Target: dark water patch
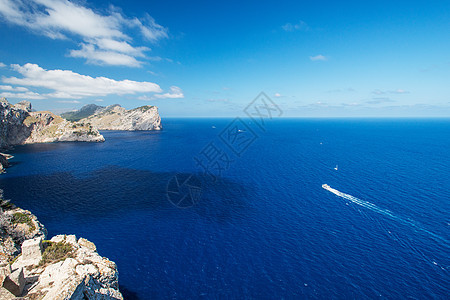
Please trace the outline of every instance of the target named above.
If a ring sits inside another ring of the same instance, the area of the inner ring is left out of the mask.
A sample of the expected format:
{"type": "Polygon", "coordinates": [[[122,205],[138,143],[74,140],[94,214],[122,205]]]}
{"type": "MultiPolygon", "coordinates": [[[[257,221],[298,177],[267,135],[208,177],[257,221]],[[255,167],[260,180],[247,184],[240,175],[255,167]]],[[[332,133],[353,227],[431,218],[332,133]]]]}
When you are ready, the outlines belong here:
{"type": "Polygon", "coordinates": [[[121,285],[119,285],[119,289],[123,296],[125,300],[136,300],[140,299],[137,293],[132,291],[126,287],[121,285]]]}
{"type": "MultiPolygon", "coordinates": [[[[45,175],[37,175],[3,178],[0,182],[0,188],[5,189],[5,196],[13,200],[17,205],[30,210],[40,217],[43,222],[49,217],[63,219],[68,216],[74,216],[78,218],[92,218],[97,219],[112,214],[119,214],[123,212],[153,210],[178,210],[179,208],[171,204],[167,196],[167,183],[175,174],[133,169],[116,166],[106,166],[106,167],[83,174],[77,176],[69,172],[62,172],[45,175]]],[[[197,203],[192,207],[192,211],[203,217],[219,222],[226,222],[243,214],[249,207],[245,201],[248,197],[249,189],[240,183],[224,178],[220,178],[216,182],[201,180],[201,196],[197,203]]],[[[180,174],[180,176],[195,176],[203,178],[200,174],[180,174]]]]}

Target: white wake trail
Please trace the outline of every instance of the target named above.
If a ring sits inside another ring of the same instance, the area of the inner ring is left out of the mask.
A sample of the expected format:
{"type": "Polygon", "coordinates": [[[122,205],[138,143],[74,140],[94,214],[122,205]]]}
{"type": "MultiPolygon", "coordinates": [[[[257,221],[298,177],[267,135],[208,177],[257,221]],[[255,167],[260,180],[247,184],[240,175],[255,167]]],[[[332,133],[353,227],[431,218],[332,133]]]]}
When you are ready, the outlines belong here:
{"type": "Polygon", "coordinates": [[[449,241],[442,237],[434,233],[429,231],[422,227],[416,224],[415,222],[403,219],[395,215],[389,210],[381,208],[372,203],[360,199],[348,194],[346,194],[335,189],[326,184],[322,184],[322,188],[340,197],[348,200],[354,203],[370,210],[381,214],[389,217],[404,224],[411,226],[419,230],[428,234],[434,238],[444,242],[446,247],[449,247],[449,241]]]}

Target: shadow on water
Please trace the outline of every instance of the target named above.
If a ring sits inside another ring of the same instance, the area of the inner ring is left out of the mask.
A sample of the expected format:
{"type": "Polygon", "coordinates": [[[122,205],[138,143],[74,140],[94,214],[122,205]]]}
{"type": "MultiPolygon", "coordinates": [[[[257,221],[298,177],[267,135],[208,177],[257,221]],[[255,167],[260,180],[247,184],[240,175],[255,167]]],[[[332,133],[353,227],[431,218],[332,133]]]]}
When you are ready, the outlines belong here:
{"type": "MultiPolygon", "coordinates": [[[[188,215],[197,216],[209,222],[226,223],[244,218],[251,208],[249,201],[249,189],[239,183],[224,178],[214,183],[202,181],[202,196],[196,205],[186,208],[179,208],[175,206],[168,200],[167,193],[168,182],[176,174],[134,169],[115,166],[107,166],[95,171],[79,175],[75,175],[69,172],[61,172],[50,174],[0,178],[0,188],[4,189],[5,196],[18,206],[33,211],[44,225],[48,222],[57,228],[57,224],[63,224],[67,218],[74,220],[73,226],[94,220],[99,221],[115,220],[120,223],[126,218],[128,213],[143,215],[151,213],[153,218],[176,218],[180,215],[188,215]]],[[[128,287],[120,287],[126,299],[139,299],[138,295],[128,287]]],[[[183,176],[196,176],[199,174],[177,174],[183,176]]],[[[48,233],[52,235],[60,232],[48,233]]]]}
{"type": "Polygon", "coordinates": [[[11,155],[26,153],[30,153],[31,150],[33,153],[48,152],[61,149],[65,147],[70,147],[75,145],[78,147],[91,147],[93,143],[89,142],[56,142],[52,143],[41,143],[22,145],[12,146],[5,152],[13,154],[11,155]]]}
{"type": "Polygon", "coordinates": [[[119,289],[123,296],[125,300],[138,300],[140,299],[137,293],[134,292],[121,285],[119,285],[119,289]]]}
{"type": "MultiPolygon", "coordinates": [[[[116,166],[109,166],[78,176],[68,172],[61,172],[53,174],[0,178],[0,188],[5,189],[5,196],[19,206],[32,211],[41,218],[45,218],[51,214],[53,219],[56,211],[61,218],[68,215],[83,218],[93,218],[97,219],[108,214],[116,214],[138,210],[149,210],[168,209],[177,210],[179,209],[168,201],[167,192],[168,182],[175,174],[125,168],[116,166]]],[[[188,208],[202,217],[206,217],[217,222],[226,222],[240,215],[248,206],[245,200],[249,194],[248,189],[239,183],[226,179],[220,179],[215,183],[202,181],[202,198],[193,206],[188,208]]],[[[194,174],[181,174],[188,177],[194,174]]]]}

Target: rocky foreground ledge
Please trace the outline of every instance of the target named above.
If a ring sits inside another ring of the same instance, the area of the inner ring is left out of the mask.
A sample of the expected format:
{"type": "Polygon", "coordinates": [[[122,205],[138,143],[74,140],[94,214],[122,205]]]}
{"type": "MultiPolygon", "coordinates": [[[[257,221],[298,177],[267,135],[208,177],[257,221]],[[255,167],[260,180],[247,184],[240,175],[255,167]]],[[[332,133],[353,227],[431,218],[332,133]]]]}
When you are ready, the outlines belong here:
{"type": "Polygon", "coordinates": [[[115,263],[99,255],[94,244],[83,238],[78,239],[73,235],[58,235],[46,241],[47,230],[31,212],[16,207],[6,201],[1,200],[0,217],[0,299],[4,300],[13,299],[35,299],[54,300],[71,299],[75,300],[98,299],[124,299],[118,288],[118,271],[115,263]]]}

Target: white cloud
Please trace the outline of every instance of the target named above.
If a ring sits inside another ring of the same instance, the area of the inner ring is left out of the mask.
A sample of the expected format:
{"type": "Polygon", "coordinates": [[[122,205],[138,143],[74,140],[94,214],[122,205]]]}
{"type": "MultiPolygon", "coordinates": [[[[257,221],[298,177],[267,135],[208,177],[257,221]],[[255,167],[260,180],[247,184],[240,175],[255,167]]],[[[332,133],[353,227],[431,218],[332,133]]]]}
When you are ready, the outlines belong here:
{"type": "Polygon", "coordinates": [[[146,14],[146,16],[142,21],[136,18],[131,21],[129,25],[129,27],[132,23],[133,25],[139,28],[142,34],[147,40],[152,41],[157,41],[164,38],[168,38],[167,29],[164,27],[156,23],[155,21],[150,15],[146,14]]]}
{"type": "Polygon", "coordinates": [[[398,89],[394,91],[391,91],[391,93],[398,94],[405,94],[410,92],[402,89],[398,89]]]}
{"type": "Polygon", "coordinates": [[[119,95],[154,92],[155,93],[162,93],[160,86],[151,82],[142,82],[127,80],[118,81],[104,77],[93,77],[79,74],[69,70],[46,70],[35,64],[28,63],[22,66],[18,65],[12,65],[13,69],[22,75],[22,78],[12,77],[3,77],[3,82],[8,84],[30,86],[40,88],[45,88],[54,91],[47,94],[40,95],[41,97],[50,98],[60,98],[79,99],[85,97],[95,96],[119,95]]]}
{"type": "Polygon", "coordinates": [[[85,58],[88,63],[102,65],[111,65],[122,66],[137,67],[141,66],[142,62],[137,60],[135,57],[125,54],[117,52],[111,51],[103,51],[98,49],[95,45],[91,44],[82,44],[82,48],[79,50],[70,50],[70,56],[75,57],[81,58],[85,58]]]}
{"type": "Polygon", "coordinates": [[[97,99],[93,101],[97,102],[103,102],[105,100],[101,99],[97,99]]]}
{"type": "Polygon", "coordinates": [[[372,92],[372,93],[376,95],[382,95],[387,93],[384,91],[382,91],[378,89],[377,89],[372,92]]]}
{"type": "Polygon", "coordinates": [[[144,95],[140,96],[136,99],[146,101],[154,100],[156,99],[152,96],[144,95]]]}
{"type": "Polygon", "coordinates": [[[303,21],[299,21],[299,22],[294,24],[290,23],[287,23],[280,27],[285,31],[289,32],[296,31],[307,31],[310,29],[308,25],[303,21]]]}
{"type": "Polygon", "coordinates": [[[153,97],[160,99],[169,98],[173,99],[178,98],[184,98],[184,95],[180,87],[172,86],[170,88],[170,93],[160,94],[153,95],[155,96],[153,97]]]}
{"type": "Polygon", "coordinates": [[[128,42],[122,41],[118,41],[113,39],[107,38],[103,38],[99,39],[96,39],[92,41],[91,40],[91,44],[94,44],[98,46],[98,48],[105,50],[110,50],[131,55],[138,57],[145,57],[144,53],[145,51],[149,51],[152,49],[145,47],[132,47],[128,42]]]}
{"type": "Polygon", "coordinates": [[[393,94],[406,94],[410,92],[403,89],[399,89],[395,90],[385,91],[379,89],[375,89],[377,90],[372,91],[372,94],[378,95],[393,94]]]}
{"type": "Polygon", "coordinates": [[[8,91],[21,92],[25,92],[30,91],[26,88],[24,87],[14,87],[7,85],[0,85],[0,90],[8,91]]]}
{"type": "MultiPolygon", "coordinates": [[[[3,63],[1,62],[0,62],[0,68],[3,68],[7,66],[3,63]]],[[[2,0],[0,0],[0,1],[1,1],[2,0]]]]}
{"type": "Polygon", "coordinates": [[[309,57],[311,61],[327,61],[328,59],[329,58],[323,55],[319,54],[320,55],[312,56],[309,57]]]}
{"type": "Polygon", "coordinates": [[[45,97],[39,94],[34,92],[29,91],[27,92],[22,93],[4,92],[0,93],[0,97],[10,98],[15,99],[30,99],[32,100],[45,99],[45,97]]]}
{"type": "Polygon", "coordinates": [[[283,96],[279,93],[275,93],[274,96],[274,97],[279,98],[283,96]]]}
{"type": "Polygon", "coordinates": [[[170,92],[168,93],[160,94],[156,94],[152,96],[144,95],[138,97],[139,100],[143,100],[148,101],[148,100],[167,99],[171,99],[184,98],[184,95],[180,87],[172,86],[170,88],[170,92]]]}
{"type": "Polygon", "coordinates": [[[7,22],[14,25],[26,27],[36,34],[45,35],[53,39],[67,39],[72,38],[81,39],[81,49],[71,51],[71,56],[85,58],[90,63],[136,67],[140,66],[143,62],[138,62],[136,58],[145,58],[144,52],[151,50],[146,47],[136,47],[131,45],[132,39],[125,31],[131,29],[137,29],[146,40],[156,42],[161,39],[168,38],[168,30],[155,22],[151,16],[147,15],[142,19],[128,18],[121,13],[117,8],[111,7],[109,13],[102,15],[80,4],[66,0],[0,0],[0,16],[7,22]],[[101,60],[101,56],[107,57],[101,60]]]}
{"type": "Polygon", "coordinates": [[[58,103],[73,104],[77,104],[82,102],[75,100],[60,100],[58,101],[54,101],[58,103]]]}
{"type": "Polygon", "coordinates": [[[346,106],[350,107],[354,107],[361,106],[361,104],[356,102],[351,102],[353,103],[341,103],[341,105],[345,107],[346,106]]]}

